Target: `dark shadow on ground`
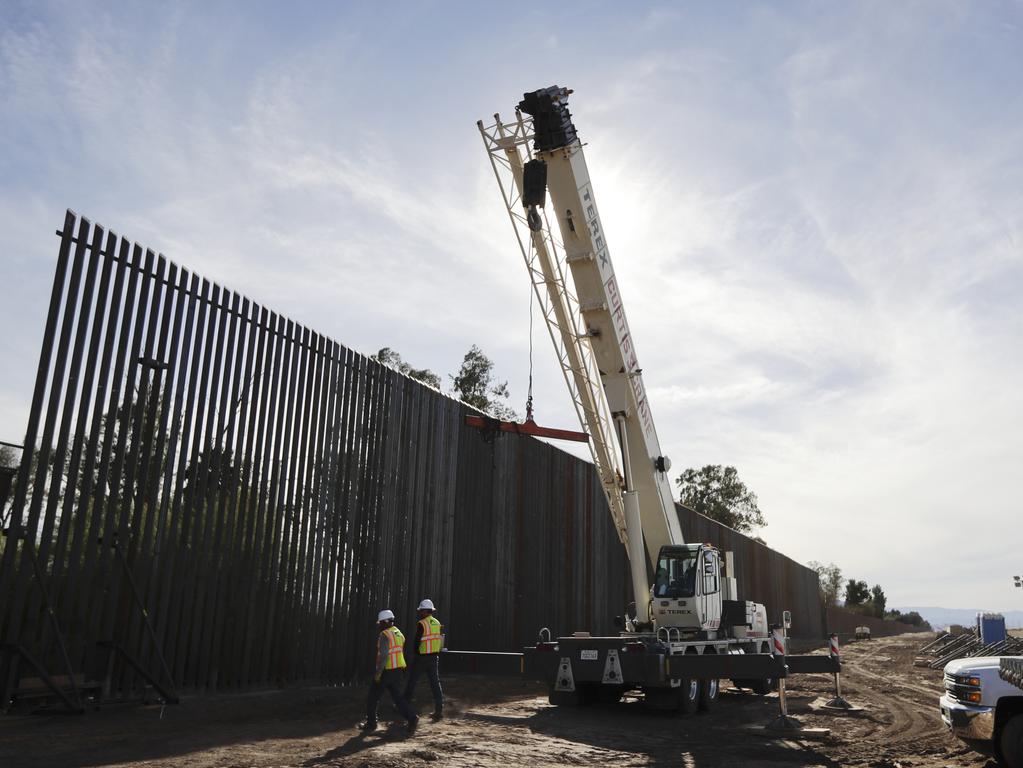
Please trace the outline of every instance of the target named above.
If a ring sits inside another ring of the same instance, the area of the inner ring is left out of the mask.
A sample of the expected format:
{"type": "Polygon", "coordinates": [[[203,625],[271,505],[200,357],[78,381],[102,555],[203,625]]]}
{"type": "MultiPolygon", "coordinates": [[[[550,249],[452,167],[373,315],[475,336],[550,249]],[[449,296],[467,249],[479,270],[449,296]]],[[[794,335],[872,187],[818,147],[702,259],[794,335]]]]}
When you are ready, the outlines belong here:
{"type": "Polygon", "coordinates": [[[639,701],[625,701],[616,705],[597,705],[590,707],[544,707],[525,717],[515,717],[472,712],[463,716],[469,720],[524,729],[548,736],[607,750],[623,750],[648,757],[650,765],[676,768],[681,764],[692,768],[759,763],[796,766],[823,766],[838,768],[841,764],[826,754],[813,742],[777,739],[763,734],[758,728],[778,715],[776,699],[766,699],[738,692],[722,693],[714,712],[681,717],[678,713],[650,711],[639,701]]]}
{"type": "MultiPolygon", "coordinates": [[[[128,705],[91,710],[80,716],[52,715],[0,715],[0,767],[5,768],[39,768],[46,765],[67,768],[93,768],[119,763],[164,759],[238,745],[258,745],[261,741],[281,739],[305,740],[328,736],[334,731],[343,745],[329,750],[334,756],[354,753],[375,745],[377,739],[405,738],[404,721],[388,727],[391,713],[389,701],[381,703],[381,730],[363,740],[348,739],[349,733],[365,716],[366,687],[292,689],[245,694],[185,698],[182,704],[168,707],[128,705]]],[[[456,698],[465,691],[472,700],[494,703],[537,695],[538,685],[517,680],[481,681],[445,681],[445,685],[456,698]]]]}
{"type": "Polygon", "coordinates": [[[304,768],[312,768],[316,766],[333,764],[340,758],[353,755],[378,746],[383,743],[401,741],[408,738],[404,722],[400,723],[393,723],[389,726],[382,725],[377,731],[370,733],[361,733],[350,738],[344,743],[332,749],[317,757],[309,758],[301,764],[304,768]]]}

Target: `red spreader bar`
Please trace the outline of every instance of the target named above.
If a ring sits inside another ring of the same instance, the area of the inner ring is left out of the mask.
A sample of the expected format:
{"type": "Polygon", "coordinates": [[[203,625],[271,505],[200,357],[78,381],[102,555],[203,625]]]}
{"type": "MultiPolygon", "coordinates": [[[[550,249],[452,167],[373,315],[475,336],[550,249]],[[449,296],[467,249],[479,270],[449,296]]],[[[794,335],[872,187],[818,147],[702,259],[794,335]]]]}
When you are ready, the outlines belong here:
{"type": "Polygon", "coordinates": [[[539,426],[532,419],[528,419],[522,423],[503,421],[485,416],[465,415],[465,423],[470,426],[484,430],[500,431],[554,439],[582,442],[589,442],[589,437],[587,433],[539,426]]]}

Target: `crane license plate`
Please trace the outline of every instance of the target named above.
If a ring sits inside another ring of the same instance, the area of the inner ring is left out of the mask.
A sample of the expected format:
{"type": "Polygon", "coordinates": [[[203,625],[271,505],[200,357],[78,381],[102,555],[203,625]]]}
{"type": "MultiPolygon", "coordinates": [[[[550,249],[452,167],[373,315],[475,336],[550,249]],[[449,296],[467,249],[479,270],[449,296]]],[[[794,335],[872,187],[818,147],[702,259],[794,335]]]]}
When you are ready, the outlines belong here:
{"type": "Polygon", "coordinates": [[[598,660],[599,655],[597,650],[593,649],[584,649],[580,651],[580,660],[598,660]]]}

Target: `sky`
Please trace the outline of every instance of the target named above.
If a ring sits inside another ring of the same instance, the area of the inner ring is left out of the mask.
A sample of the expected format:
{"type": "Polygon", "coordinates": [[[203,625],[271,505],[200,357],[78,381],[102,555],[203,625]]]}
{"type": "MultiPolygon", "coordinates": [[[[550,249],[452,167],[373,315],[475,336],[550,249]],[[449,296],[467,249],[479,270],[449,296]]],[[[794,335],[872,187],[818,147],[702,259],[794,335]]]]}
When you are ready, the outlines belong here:
{"type": "MultiPolygon", "coordinates": [[[[529,368],[529,283],[475,121],[510,114],[524,92],[555,84],[572,88],[571,108],[579,130],[662,446],[676,468],[727,463],[758,494],[767,544],[800,561],[835,562],[849,576],[883,586],[890,604],[1010,609],[1023,606],[1010,577],[1023,571],[1019,489],[1023,427],[1023,2],[1013,1],[690,3],[244,3],[66,3],[2,0],[0,24],[0,439],[18,443],[24,434],[64,209],[74,210],[365,354],[391,346],[415,366],[452,374],[472,343],[484,348],[522,414],[529,368]]],[[[575,415],[545,334],[534,329],[534,391],[538,423],[572,429],[575,415]]]]}

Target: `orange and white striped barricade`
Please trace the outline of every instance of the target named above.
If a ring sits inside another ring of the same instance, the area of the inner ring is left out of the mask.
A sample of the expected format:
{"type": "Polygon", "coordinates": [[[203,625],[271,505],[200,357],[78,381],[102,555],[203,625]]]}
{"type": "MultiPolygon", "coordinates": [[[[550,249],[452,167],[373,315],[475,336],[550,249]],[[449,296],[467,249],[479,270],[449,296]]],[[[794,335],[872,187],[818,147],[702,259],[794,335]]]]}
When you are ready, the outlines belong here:
{"type": "MultiPolygon", "coordinates": [[[[862,712],[864,708],[855,706],[850,703],[842,696],[841,683],[841,675],[840,671],[834,671],[835,689],[835,696],[820,707],[823,709],[831,712],[840,713],[855,713],[862,712]]],[[[840,651],[838,635],[832,632],[829,636],[829,656],[840,663],[840,651]]]]}

